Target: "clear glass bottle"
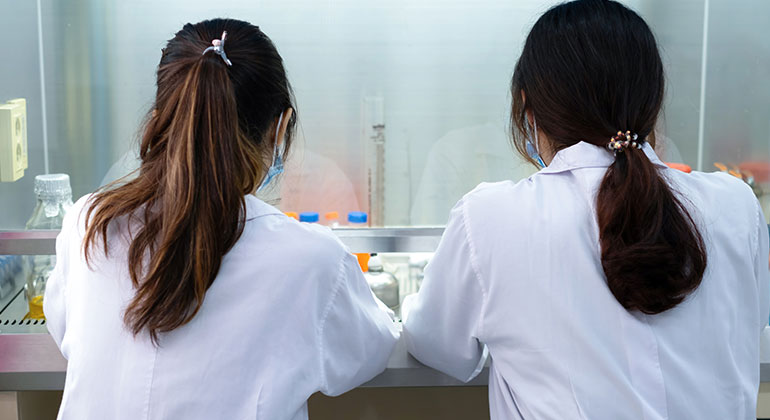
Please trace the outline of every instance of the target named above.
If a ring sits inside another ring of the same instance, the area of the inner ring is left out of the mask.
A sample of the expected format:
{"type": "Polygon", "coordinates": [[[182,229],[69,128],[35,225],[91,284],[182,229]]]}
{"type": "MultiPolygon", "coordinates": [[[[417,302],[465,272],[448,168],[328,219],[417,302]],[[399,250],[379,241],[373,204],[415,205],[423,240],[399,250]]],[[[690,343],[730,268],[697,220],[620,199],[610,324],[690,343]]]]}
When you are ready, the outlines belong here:
{"type": "Polygon", "coordinates": [[[370,287],[376,296],[387,306],[393,310],[397,310],[400,304],[399,293],[399,286],[398,281],[392,273],[385,271],[380,257],[376,253],[372,253],[368,265],[368,272],[365,273],[365,277],[370,287]]]}
{"type": "MultiPolygon", "coordinates": [[[[37,204],[26,226],[26,230],[41,230],[60,229],[65,215],[72,205],[72,194],[69,175],[63,174],[48,174],[35,177],[35,184],[34,188],[37,199],[37,204]]],[[[43,319],[43,298],[45,290],[46,282],[55,265],[55,255],[36,255],[28,258],[27,269],[27,281],[25,287],[25,293],[29,306],[28,318],[37,319],[43,319]]]]}

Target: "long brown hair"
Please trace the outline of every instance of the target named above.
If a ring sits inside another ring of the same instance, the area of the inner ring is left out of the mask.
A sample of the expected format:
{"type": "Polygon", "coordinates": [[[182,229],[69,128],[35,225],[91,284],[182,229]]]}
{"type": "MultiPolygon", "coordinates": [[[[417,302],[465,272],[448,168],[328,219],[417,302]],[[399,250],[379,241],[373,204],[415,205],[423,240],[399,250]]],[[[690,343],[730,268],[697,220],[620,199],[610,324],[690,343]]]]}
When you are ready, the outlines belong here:
{"type": "MultiPolygon", "coordinates": [[[[218,273],[223,257],[239,238],[244,227],[245,195],[253,192],[261,183],[273,158],[274,136],[279,115],[293,105],[292,95],[281,58],[272,42],[259,28],[246,22],[228,19],[217,19],[186,25],[166,44],[157,72],[157,92],[153,111],[147,116],[140,151],[141,165],[135,179],[100,190],[92,197],[87,214],[84,254],[89,265],[99,241],[108,256],[108,226],[123,216],[140,226],[132,235],[127,257],[130,277],[137,292],[124,312],[124,322],[135,335],[146,329],[156,344],[160,333],[170,331],[189,322],[200,309],[205,295],[218,273]],[[228,66],[220,56],[212,52],[202,54],[225,30],[227,34],[224,49],[233,66],[228,66]]],[[[292,113],[284,140],[284,155],[289,151],[295,118],[292,113]]]]}
{"type": "MultiPolygon", "coordinates": [[[[529,128],[527,113],[531,112],[550,142],[549,146],[555,152],[583,141],[605,148],[615,132],[630,130],[654,146],[653,132],[664,98],[664,80],[663,67],[654,35],[641,17],[621,4],[608,0],[578,0],[553,7],[538,19],[529,34],[512,79],[512,119],[514,144],[521,155],[527,158],[526,145],[529,128]]],[[[651,314],[660,313],[676,306],[701,283],[707,262],[704,241],[689,211],[642,150],[630,149],[617,155],[605,174],[597,195],[597,212],[601,249],[601,261],[609,289],[624,308],[651,314]]]]}

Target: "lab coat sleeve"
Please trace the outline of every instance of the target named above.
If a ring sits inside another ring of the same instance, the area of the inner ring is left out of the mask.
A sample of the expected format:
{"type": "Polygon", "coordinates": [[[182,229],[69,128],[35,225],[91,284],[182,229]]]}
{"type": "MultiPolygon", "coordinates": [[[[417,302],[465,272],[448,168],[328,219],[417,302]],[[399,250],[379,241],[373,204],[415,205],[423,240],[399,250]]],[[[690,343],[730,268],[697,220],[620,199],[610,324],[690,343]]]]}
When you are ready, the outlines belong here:
{"type": "Polygon", "coordinates": [[[63,221],[62,228],[56,240],[56,264],[47,281],[43,303],[43,309],[46,319],[46,327],[65,358],[68,357],[62,344],[66,331],[66,297],[69,272],[70,254],[72,248],[79,251],[80,245],[71,243],[76,236],[79,211],[75,209],[80,207],[76,204],[72,207],[63,221]]]}
{"type": "Polygon", "coordinates": [[[384,370],[392,350],[399,337],[399,332],[388,314],[379,307],[354,256],[346,252],[342,260],[337,280],[330,301],[324,309],[319,328],[321,387],[320,392],[330,396],[337,396],[354,388],[373,378],[384,370]]]}
{"type": "Polygon", "coordinates": [[[421,289],[415,298],[404,325],[404,334],[408,350],[412,355],[425,364],[465,382],[469,381],[479,373],[486,358],[486,348],[481,344],[482,324],[482,313],[486,297],[475,261],[474,251],[467,228],[463,199],[454,208],[439,246],[432,260],[427,266],[421,289]]]}
{"type": "Polygon", "coordinates": [[[770,269],[769,267],[770,249],[768,234],[768,228],[762,211],[757,203],[757,241],[755,261],[755,273],[756,275],[760,314],[760,328],[761,330],[768,325],[768,317],[770,317],[770,269]]]}

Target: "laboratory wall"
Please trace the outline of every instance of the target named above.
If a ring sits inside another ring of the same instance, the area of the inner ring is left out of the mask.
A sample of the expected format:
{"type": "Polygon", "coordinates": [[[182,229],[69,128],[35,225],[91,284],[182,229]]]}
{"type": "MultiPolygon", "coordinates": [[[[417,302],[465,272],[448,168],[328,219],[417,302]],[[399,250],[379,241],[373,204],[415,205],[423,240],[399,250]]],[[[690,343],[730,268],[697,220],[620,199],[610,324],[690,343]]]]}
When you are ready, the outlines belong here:
{"type": "MultiPolygon", "coordinates": [[[[296,96],[299,120],[298,141],[283,177],[263,196],[286,211],[374,211],[373,220],[384,225],[442,225],[455,201],[481,181],[520,180],[535,171],[512,152],[508,141],[511,73],[528,31],[538,16],[556,2],[537,0],[483,0],[359,1],[267,0],[187,1],[41,0],[40,25],[36,3],[0,0],[1,9],[0,34],[14,41],[3,47],[17,58],[0,67],[0,102],[20,96],[28,99],[30,166],[23,180],[0,186],[0,198],[7,205],[0,229],[21,229],[34,203],[32,178],[45,171],[70,173],[75,199],[137,168],[137,141],[143,118],[152,108],[155,72],[162,46],[185,23],[215,17],[232,17],[258,24],[274,41],[285,60],[296,96]],[[42,98],[46,99],[48,153],[43,150],[42,98]],[[385,148],[377,155],[372,128],[376,122],[385,126],[376,133],[385,148]],[[43,41],[43,67],[39,58],[39,31],[43,41]],[[40,69],[46,74],[41,92],[40,69]]],[[[747,161],[770,162],[770,82],[770,38],[762,34],[770,22],[770,3],[762,0],[640,0],[624,2],[646,18],[658,38],[667,72],[667,98],[658,131],[663,159],[683,162],[704,170],[715,170],[713,162],[738,165],[747,161]]]]}

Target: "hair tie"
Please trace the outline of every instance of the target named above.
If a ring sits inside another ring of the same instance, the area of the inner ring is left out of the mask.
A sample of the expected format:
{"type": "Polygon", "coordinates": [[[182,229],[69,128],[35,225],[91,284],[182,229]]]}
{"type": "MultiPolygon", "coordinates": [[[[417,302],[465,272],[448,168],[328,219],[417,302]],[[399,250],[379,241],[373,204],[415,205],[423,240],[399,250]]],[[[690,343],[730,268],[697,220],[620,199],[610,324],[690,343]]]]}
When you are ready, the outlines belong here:
{"type": "Polygon", "coordinates": [[[627,130],[624,134],[622,131],[618,131],[618,133],[610,139],[610,141],[607,146],[609,150],[614,152],[616,154],[625,150],[631,148],[641,149],[644,141],[637,141],[638,135],[627,130]]]}
{"type": "Polygon", "coordinates": [[[226,31],[223,31],[221,39],[216,39],[212,40],[212,46],[208,47],[203,51],[202,55],[205,55],[207,52],[212,51],[220,56],[223,60],[228,66],[232,66],[232,62],[228,59],[224,50],[224,46],[227,33],[226,31]]]}

